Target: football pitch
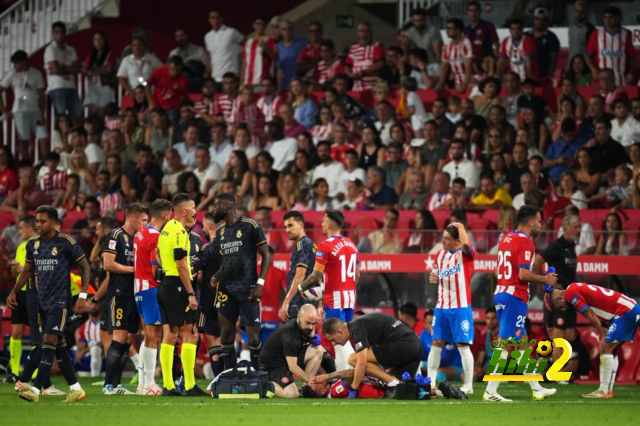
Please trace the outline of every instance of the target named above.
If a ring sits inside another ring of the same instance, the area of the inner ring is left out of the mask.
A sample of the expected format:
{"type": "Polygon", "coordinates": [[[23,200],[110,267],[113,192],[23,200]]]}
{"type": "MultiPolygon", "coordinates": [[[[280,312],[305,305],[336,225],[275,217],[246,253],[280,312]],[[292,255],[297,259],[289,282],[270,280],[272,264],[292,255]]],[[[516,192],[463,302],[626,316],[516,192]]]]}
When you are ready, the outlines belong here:
{"type": "MultiPolygon", "coordinates": [[[[579,394],[595,391],[596,385],[555,385],[559,392],[551,398],[540,402],[532,401],[529,386],[525,384],[502,384],[499,390],[503,396],[513,399],[514,403],[488,403],[480,400],[485,384],[475,383],[475,393],[466,401],[440,399],[424,402],[385,400],[276,399],[252,400],[215,400],[211,398],[175,398],[128,396],[102,396],[100,386],[91,386],[92,379],[80,379],[88,395],[85,400],[72,405],[62,404],[64,397],[42,396],[39,403],[29,403],[19,399],[12,385],[0,383],[0,421],[4,424],[41,425],[97,424],[110,426],[123,425],[166,425],[181,426],[211,424],[232,425],[298,425],[406,426],[447,424],[458,425],[541,424],[563,425],[634,424],[640,412],[640,386],[615,386],[615,399],[599,400],[583,400],[579,394]]],[[[59,389],[67,390],[62,377],[54,377],[54,383],[59,389]]],[[[208,382],[199,381],[200,387],[205,388],[208,382]]]]}

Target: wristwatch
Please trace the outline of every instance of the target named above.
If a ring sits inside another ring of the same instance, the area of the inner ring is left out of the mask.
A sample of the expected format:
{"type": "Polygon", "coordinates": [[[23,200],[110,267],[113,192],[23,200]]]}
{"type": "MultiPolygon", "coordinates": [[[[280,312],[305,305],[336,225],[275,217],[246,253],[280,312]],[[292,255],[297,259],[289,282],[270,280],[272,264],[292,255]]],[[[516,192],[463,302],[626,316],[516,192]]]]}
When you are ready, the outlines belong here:
{"type": "Polygon", "coordinates": [[[189,298],[190,296],[194,296],[195,298],[195,293],[193,292],[189,292],[191,293],[188,293],[189,298]]]}
{"type": "Polygon", "coordinates": [[[96,299],[95,296],[92,296],[90,300],[92,303],[97,304],[99,303],[99,299],[96,299]]]}

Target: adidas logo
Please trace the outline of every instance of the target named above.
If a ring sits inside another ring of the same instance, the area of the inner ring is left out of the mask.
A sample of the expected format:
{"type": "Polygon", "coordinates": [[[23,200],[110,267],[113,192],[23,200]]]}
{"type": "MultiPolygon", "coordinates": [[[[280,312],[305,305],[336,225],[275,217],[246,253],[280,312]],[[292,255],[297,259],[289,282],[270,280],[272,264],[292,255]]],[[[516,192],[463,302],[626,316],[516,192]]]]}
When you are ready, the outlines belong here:
{"type": "Polygon", "coordinates": [[[157,321],[153,324],[156,325],[161,325],[163,324],[159,321],[157,321]]]}
{"type": "Polygon", "coordinates": [[[178,287],[178,291],[181,292],[182,288],[183,287],[178,287]]]}
{"type": "Polygon", "coordinates": [[[53,329],[52,327],[52,331],[59,331],[58,325],[57,327],[56,325],[53,329]]]}
{"type": "Polygon", "coordinates": [[[260,319],[256,319],[255,321],[256,323],[260,323],[260,319]]]}
{"type": "Polygon", "coordinates": [[[35,250],[33,254],[35,255],[39,254],[37,250],[35,250]]]}

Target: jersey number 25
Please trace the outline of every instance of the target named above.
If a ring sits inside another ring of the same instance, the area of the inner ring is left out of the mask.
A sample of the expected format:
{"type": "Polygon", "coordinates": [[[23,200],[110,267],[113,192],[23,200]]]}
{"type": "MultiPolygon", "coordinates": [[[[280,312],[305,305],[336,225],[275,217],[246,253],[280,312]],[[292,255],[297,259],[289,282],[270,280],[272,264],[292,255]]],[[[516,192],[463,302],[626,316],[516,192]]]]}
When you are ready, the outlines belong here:
{"type": "Polygon", "coordinates": [[[510,251],[498,251],[498,272],[497,279],[503,279],[503,278],[507,280],[511,278],[513,270],[512,265],[510,261],[511,253],[510,251]]]}

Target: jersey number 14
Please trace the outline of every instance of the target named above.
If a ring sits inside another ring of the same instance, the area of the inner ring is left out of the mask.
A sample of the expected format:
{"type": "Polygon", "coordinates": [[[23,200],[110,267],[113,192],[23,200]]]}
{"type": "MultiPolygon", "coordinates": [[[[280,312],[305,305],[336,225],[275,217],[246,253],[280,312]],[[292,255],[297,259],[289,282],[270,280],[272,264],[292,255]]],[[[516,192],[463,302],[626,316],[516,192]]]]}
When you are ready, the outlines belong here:
{"type": "Polygon", "coordinates": [[[351,254],[347,264],[347,258],[345,254],[338,256],[341,263],[341,276],[342,282],[347,281],[347,278],[352,278],[350,279],[355,280],[356,274],[356,254],[351,254]]]}

